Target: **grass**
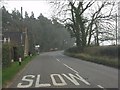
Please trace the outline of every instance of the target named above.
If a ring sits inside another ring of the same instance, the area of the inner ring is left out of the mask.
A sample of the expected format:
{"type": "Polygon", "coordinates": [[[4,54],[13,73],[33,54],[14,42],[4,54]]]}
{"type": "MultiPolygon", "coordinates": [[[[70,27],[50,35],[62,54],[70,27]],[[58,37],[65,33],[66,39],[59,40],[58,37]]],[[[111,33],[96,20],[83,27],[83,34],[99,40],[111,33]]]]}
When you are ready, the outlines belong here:
{"type": "Polygon", "coordinates": [[[0,90],[2,87],[2,68],[0,66],[0,90]]]}
{"type": "Polygon", "coordinates": [[[78,58],[82,60],[88,61],[96,63],[101,64],[112,67],[117,68],[120,66],[120,62],[118,65],[118,57],[115,55],[115,50],[112,46],[112,49],[111,46],[109,47],[90,47],[85,49],[85,51],[80,53],[76,52],[69,52],[67,49],[64,53],[64,54],[72,57],[78,58]],[[111,50],[114,51],[114,52],[109,52],[111,51],[107,52],[107,50],[111,50]],[[112,54],[114,53],[114,55],[112,54]]]}
{"type": "Polygon", "coordinates": [[[2,70],[2,86],[5,87],[16,75],[20,70],[24,68],[26,64],[32,60],[35,56],[31,56],[33,57],[28,57],[24,58],[24,61],[23,59],[22,63],[20,67],[18,62],[14,62],[10,65],[12,66],[9,66],[9,67],[2,70]]]}

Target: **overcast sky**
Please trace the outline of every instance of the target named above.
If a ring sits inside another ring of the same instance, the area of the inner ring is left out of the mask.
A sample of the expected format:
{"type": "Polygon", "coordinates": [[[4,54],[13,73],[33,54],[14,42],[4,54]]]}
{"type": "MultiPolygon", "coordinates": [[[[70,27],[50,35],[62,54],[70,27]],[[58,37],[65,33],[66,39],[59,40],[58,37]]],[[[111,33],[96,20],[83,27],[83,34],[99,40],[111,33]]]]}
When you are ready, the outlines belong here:
{"type": "MultiPolygon", "coordinates": [[[[45,17],[50,18],[51,18],[54,13],[51,11],[53,11],[52,8],[49,3],[45,0],[2,0],[3,4],[10,13],[13,11],[11,10],[15,10],[13,9],[17,8],[15,9],[20,11],[21,7],[23,7],[23,17],[25,13],[26,10],[28,13],[30,17],[32,10],[34,13],[35,18],[37,18],[40,14],[41,12],[45,17]]],[[[115,0],[118,1],[120,0],[115,0]]],[[[104,11],[105,12],[107,9],[104,11]]]]}
{"type": "MultiPolygon", "coordinates": [[[[46,17],[50,18],[53,14],[53,12],[51,11],[53,11],[51,6],[50,3],[47,2],[50,0],[2,0],[4,3],[4,5],[9,12],[11,13],[13,9],[14,11],[15,8],[20,11],[21,7],[23,7],[23,16],[25,13],[25,11],[27,11],[30,17],[32,11],[33,11],[36,18],[40,15],[41,12],[45,17],[46,17]]],[[[117,1],[119,0],[115,0],[117,1]]]]}
{"type": "Polygon", "coordinates": [[[25,11],[27,11],[30,17],[32,11],[33,11],[36,18],[40,15],[41,12],[45,17],[46,17],[50,18],[52,13],[51,11],[51,7],[49,3],[47,2],[45,1],[47,0],[38,0],[40,1],[36,0],[35,1],[31,0],[26,0],[22,1],[22,0],[21,1],[19,0],[14,1],[16,0],[5,0],[3,1],[4,5],[9,12],[11,13],[13,9],[14,11],[15,8],[20,11],[22,5],[23,9],[23,16],[25,13],[25,11]]]}

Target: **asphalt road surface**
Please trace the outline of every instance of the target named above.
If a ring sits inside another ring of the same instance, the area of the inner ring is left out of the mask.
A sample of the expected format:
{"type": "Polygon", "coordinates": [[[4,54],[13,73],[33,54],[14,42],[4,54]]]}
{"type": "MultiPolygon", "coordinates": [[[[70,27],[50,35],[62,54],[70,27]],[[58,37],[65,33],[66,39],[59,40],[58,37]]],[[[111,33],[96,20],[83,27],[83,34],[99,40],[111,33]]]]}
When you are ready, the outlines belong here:
{"type": "Polygon", "coordinates": [[[60,51],[55,51],[57,52],[51,52],[43,53],[34,58],[19,74],[9,86],[9,88],[102,88],[100,89],[109,88],[118,88],[118,71],[117,69],[101,65],[89,62],[74,58],[69,57],[62,54],[64,52],[60,51]]]}

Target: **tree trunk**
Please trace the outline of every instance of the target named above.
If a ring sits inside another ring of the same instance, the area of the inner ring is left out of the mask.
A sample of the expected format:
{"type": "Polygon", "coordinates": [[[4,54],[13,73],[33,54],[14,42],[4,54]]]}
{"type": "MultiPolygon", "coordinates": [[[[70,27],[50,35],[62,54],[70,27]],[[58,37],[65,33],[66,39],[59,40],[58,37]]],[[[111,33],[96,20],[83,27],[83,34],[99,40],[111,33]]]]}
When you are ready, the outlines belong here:
{"type": "Polygon", "coordinates": [[[89,34],[88,41],[88,46],[90,46],[91,39],[92,35],[92,29],[93,21],[92,19],[90,26],[89,34]]]}
{"type": "Polygon", "coordinates": [[[98,27],[96,30],[96,45],[99,46],[99,40],[98,35],[99,37],[98,27]]]}
{"type": "Polygon", "coordinates": [[[96,41],[95,45],[98,46],[99,46],[99,40],[98,36],[99,36],[98,28],[98,24],[96,23],[95,22],[96,28],[96,34],[95,39],[96,37],[96,41]]]}

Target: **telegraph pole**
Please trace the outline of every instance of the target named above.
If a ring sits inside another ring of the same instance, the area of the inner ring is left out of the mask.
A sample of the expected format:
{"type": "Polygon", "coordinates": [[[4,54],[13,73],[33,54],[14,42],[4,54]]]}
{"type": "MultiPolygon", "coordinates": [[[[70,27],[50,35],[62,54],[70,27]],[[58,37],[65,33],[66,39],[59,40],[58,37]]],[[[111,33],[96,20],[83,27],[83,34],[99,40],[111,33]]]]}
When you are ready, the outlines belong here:
{"type": "Polygon", "coordinates": [[[117,45],[117,12],[116,14],[116,47],[117,45]]]}
{"type": "Polygon", "coordinates": [[[23,8],[21,6],[21,22],[23,18],[22,16],[23,12],[23,8]]]}
{"type": "MultiPolygon", "coordinates": [[[[22,15],[22,6],[21,9],[21,32],[23,32],[22,28],[23,30],[23,25],[22,18],[23,20],[22,15]]],[[[23,37],[22,36],[24,35],[21,35],[21,44],[23,44],[23,37]]]]}

